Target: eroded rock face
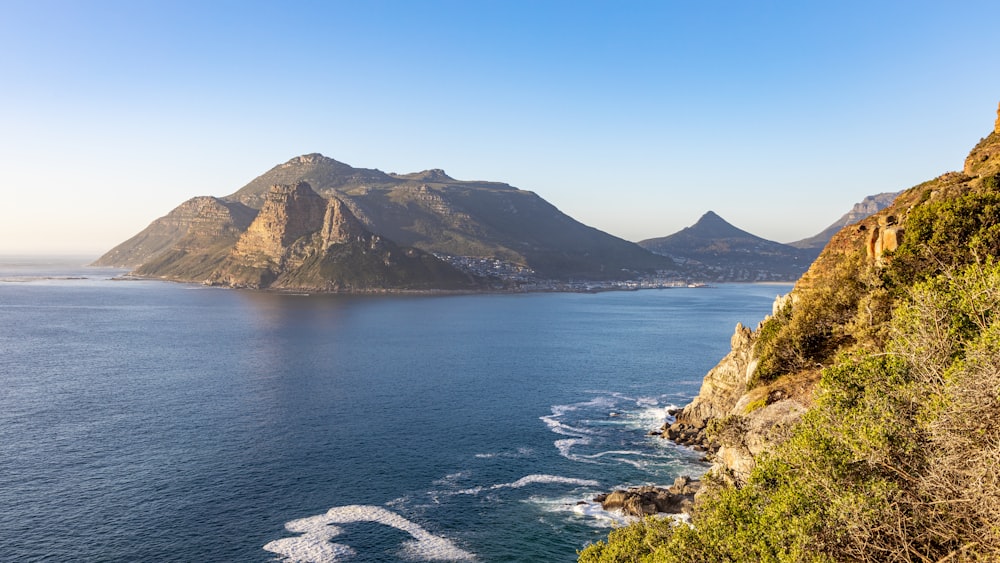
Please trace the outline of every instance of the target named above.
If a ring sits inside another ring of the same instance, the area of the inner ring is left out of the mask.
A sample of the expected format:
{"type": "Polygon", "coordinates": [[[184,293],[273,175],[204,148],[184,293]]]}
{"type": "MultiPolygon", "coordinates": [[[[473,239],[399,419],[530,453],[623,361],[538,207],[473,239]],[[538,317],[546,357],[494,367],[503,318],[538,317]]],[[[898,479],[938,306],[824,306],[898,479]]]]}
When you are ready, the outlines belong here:
{"type": "MultiPolygon", "coordinates": [[[[662,437],[707,453],[714,463],[712,473],[739,482],[746,479],[755,465],[754,456],[784,438],[784,432],[807,410],[809,392],[798,389],[784,389],[778,386],[758,397],[763,390],[748,391],[748,385],[757,369],[758,361],[754,353],[757,331],[738,324],[731,339],[731,351],[706,375],[698,396],[676,415],[675,421],[662,429],[662,437]],[[707,433],[708,423],[714,420],[719,424],[710,441],[707,433]]],[[[771,314],[776,314],[794,301],[794,294],[776,297],[771,314]]]]}
{"type": "Polygon", "coordinates": [[[357,219],[339,198],[331,198],[328,202],[323,220],[321,232],[322,246],[326,249],[335,244],[356,240],[361,240],[367,232],[361,222],[357,219]]]}
{"type": "Polygon", "coordinates": [[[753,356],[754,331],[738,323],[731,339],[731,351],[707,374],[697,397],[678,414],[674,423],[664,429],[663,436],[676,442],[707,450],[708,445],[705,439],[704,430],[709,420],[723,418],[729,414],[746,391],[747,383],[757,365],[753,356]]]}
{"type": "Polygon", "coordinates": [[[273,268],[281,266],[285,255],[290,245],[303,236],[319,230],[323,225],[327,202],[313,190],[307,182],[300,182],[294,185],[274,185],[266,195],[265,202],[256,218],[236,244],[232,254],[233,260],[243,265],[261,268],[273,268]]]}
{"type": "Polygon", "coordinates": [[[294,185],[274,185],[265,197],[265,202],[257,217],[208,279],[209,284],[244,288],[298,290],[326,292],[377,292],[397,290],[453,289],[474,289],[478,282],[430,254],[416,249],[403,247],[368,231],[341,200],[335,197],[327,199],[314,192],[308,183],[300,182],[294,185]]]}
{"type": "Polygon", "coordinates": [[[896,250],[901,244],[903,239],[904,229],[898,225],[895,217],[890,215],[878,217],[878,225],[871,229],[866,248],[868,258],[878,263],[882,262],[884,253],[896,250]]]}

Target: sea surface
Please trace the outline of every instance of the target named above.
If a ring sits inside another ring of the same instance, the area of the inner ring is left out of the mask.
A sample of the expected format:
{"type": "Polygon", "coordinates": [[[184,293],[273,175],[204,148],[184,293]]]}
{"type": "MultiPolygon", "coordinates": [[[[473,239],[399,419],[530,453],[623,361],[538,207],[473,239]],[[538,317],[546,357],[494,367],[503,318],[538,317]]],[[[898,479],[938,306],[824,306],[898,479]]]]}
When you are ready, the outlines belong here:
{"type": "Polygon", "coordinates": [[[746,285],[598,293],[363,297],[259,293],[153,281],[117,281],[121,271],[80,267],[81,261],[0,260],[0,559],[7,561],[237,561],[574,561],[578,549],[604,536],[621,517],[601,511],[594,495],[630,485],[669,484],[679,475],[704,472],[699,454],[646,434],[664,423],[668,406],[685,404],[697,393],[702,377],[726,352],[736,322],[754,326],[789,285],[746,285]]]}

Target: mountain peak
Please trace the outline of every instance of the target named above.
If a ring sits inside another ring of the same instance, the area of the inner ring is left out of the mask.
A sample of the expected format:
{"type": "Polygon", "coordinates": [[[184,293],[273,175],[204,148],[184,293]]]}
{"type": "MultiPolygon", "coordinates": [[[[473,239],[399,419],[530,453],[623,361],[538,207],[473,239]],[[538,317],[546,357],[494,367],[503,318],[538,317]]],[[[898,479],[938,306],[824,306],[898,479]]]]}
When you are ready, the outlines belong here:
{"type": "Polygon", "coordinates": [[[703,215],[695,224],[682,231],[708,238],[721,238],[750,237],[756,239],[760,238],[734,226],[717,214],[710,210],[703,215]]]}
{"type": "Polygon", "coordinates": [[[320,153],[309,153],[292,158],[280,166],[283,168],[305,165],[312,165],[323,164],[339,168],[354,168],[347,164],[325,156],[320,153]]]}

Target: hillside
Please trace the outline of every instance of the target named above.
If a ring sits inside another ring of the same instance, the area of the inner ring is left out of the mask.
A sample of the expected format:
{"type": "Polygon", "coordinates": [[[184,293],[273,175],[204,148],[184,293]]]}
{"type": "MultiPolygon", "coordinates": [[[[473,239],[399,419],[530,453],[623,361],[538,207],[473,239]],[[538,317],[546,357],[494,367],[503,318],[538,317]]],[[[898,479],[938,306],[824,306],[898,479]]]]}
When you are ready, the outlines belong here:
{"type": "Polygon", "coordinates": [[[690,526],[650,519],[619,530],[580,553],[580,561],[1000,561],[1000,339],[1000,146],[1000,109],[994,130],[973,148],[961,172],[950,172],[905,191],[878,214],[839,230],[789,295],[776,301],[773,313],[753,331],[737,325],[730,353],[706,377],[700,393],[663,432],[666,438],[707,449],[715,463],[696,502],[690,526]]]}
{"type": "Polygon", "coordinates": [[[733,226],[710,210],[700,218],[695,224],[669,236],[644,240],[637,243],[642,247],[655,253],[666,256],[683,266],[686,272],[696,273],[703,279],[723,282],[740,281],[793,281],[803,274],[818,252],[810,249],[801,249],[762,238],[733,226]]]}
{"type": "MultiPolygon", "coordinates": [[[[670,259],[655,255],[632,243],[587,226],[566,215],[534,193],[495,182],[459,181],[436,169],[410,174],[388,174],[377,170],[356,168],[318,154],[310,154],[294,158],[273,168],[230,195],[216,200],[224,204],[250,210],[260,209],[271,186],[307,182],[320,196],[339,198],[369,231],[393,242],[428,252],[456,256],[490,257],[533,269],[540,277],[556,279],[612,279],[633,277],[635,272],[649,272],[673,268],[670,259]]],[[[168,225],[159,220],[141,233],[102,256],[95,264],[133,267],[154,260],[169,247],[180,243],[190,225],[176,220],[168,225]]]]}
{"type": "Polygon", "coordinates": [[[886,192],[866,197],[852,207],[852,209],[828,227],[816,235],[787,244],[797,248],[810,248],[820,250],[831,240],[834,235],[842,229],[874,214],[890,205],[901,192],[886,192]]]}

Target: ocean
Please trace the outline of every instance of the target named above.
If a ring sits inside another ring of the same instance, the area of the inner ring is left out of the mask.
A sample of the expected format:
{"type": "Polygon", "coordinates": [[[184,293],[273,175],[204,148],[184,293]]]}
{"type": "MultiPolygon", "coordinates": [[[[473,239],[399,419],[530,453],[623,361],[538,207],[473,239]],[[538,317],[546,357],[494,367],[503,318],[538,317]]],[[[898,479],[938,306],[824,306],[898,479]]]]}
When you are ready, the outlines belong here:
{"type": "Polygon", "coordinates": [[[686,404],[697,392],[704,374],[727,352],[735,323],[755,326],[791,286],[741,284],[628,292],[385,296],[300,295],[252,292],[155,281],[114,280],[122,271],[84,268],[79,261],[3,259],[0,272],[0,559],[12,561],[311,561],[574,561],[578,549],[603,537],[623,518],[603,511],[591,500],[596,494],[632,485],[669,484],[680,474],[697,475],[706,470],[700,454],[647,434],[664,423],[669,406],[686,404]]]}

